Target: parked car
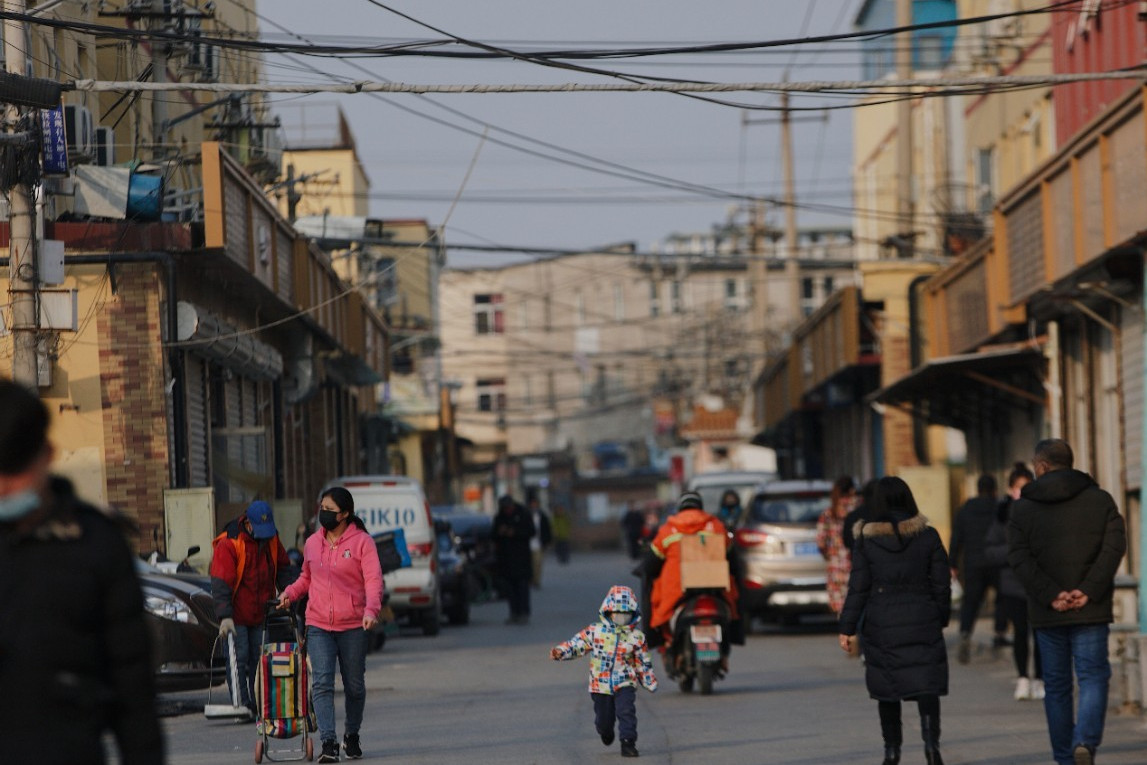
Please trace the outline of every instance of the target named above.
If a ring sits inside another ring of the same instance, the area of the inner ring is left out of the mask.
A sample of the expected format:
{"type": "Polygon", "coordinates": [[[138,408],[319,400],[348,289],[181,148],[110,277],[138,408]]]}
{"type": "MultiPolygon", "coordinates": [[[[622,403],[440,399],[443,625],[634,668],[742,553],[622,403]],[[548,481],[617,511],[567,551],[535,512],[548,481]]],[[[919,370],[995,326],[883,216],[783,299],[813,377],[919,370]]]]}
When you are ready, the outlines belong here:
{"type": "Polygon", "coordinates": [[[371,534],[402,528],[412,565],[384,575],[385,588],[388,595],[388,604],[396,617],[421,628],[423,635],[436,636],[440,630],[442,603],[440,595],[437,543],[429,506],[420,482],[407,476],[389,475],[360,475],[334,478],[322,490],[341,485],[349,490],[354,498],[355,512],[365,523],[367,532],[371,534]]]}
{"type": "Polygon", "coordinates": [[[463,625],[469,623],[471,602],[477,589],[472,563],[468,557],[457,545],[457,540],[450,521],[444,518],[434,518],[435,528],[438,539],[438,556],[440,589],[442,600],[442,609],[451,625],[463,625]]]}
{"type": "Polygon", "coordinates": [[[441,517],[450,523],[452,531],[454,548],[469,561],[475,589],[471,599],[476,602],[484,602],[500,596],[496,571],[496,559],[492,535],[492,518],[485,514],[456,509],[448,513],[442,513],[441,517]]]}
{"type": "Polygon", "coordinates": [[[819,515],[830,506],[831,481],[786,480],[767,483],[756,490],[739,525],[733,532],[739,572],[740,606],[745,615],[791,621],[803,614],[829,613],[826,585],[826,563],[818,549],[816,541],[816,523],[819,515]]]}
{"type": "Polygon", "coordinates": [[[141,560],[135,564],[144,596],[145,618],[150,636],[157,690],[161,692],[176,692],[201,689],[224,682],[226,678],[226,663],[222,646],[213,651],[219,628],[210,591],[210,577],[196,574],[167,574],[141,560]]]}

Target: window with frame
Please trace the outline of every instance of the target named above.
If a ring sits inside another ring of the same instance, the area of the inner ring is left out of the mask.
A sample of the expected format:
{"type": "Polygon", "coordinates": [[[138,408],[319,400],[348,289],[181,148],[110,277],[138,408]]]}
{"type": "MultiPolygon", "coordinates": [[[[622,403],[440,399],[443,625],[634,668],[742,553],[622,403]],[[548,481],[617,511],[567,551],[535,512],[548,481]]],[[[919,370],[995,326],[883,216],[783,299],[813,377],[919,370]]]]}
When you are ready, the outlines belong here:
{"type": "Polygon", "coordinates": [[[683,313],[684,309],[682,294],[682,283],[678,280],[674,280],[671,284],[671,305],[673,314],[679,314],[683,313]]]}
{"type": "Polygon", "coordinates": [[[505,412],[507,402],[506,395],[506,386],[504,378],[477,379],[476,384],[478,410],[484,412],[505,412]]]}
{"type": "Polygon", "coordinates": [[[660,315],[660,301],[658,283],[655,281],[651,281],[650,286],[649,298],[650,302],[650,317],[656,317],[660,315]]]}
{"type": "Polygon", "coordinates": [[[499,294],[480,294],[473,297],[473,309],[476,335],[500,334],[504,334],[504,311],[503,296],[499,294]]]}

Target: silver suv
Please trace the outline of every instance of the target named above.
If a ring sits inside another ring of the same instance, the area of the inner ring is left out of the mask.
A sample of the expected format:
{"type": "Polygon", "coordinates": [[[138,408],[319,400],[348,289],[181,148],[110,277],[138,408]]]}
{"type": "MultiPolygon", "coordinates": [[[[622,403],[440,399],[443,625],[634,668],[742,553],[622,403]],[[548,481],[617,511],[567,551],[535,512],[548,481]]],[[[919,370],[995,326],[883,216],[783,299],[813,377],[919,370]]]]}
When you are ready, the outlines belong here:
{"type": "Polygon", "coordinates": [[[735,530],[734,539],[740,565],[739,585],[742,609],[747,615],[791,621],[801,614],[829,612],[826,585],[826,563],[816,545],[816,520],[830,504],[831,482],[822,480],[786,480],[769,482],[756,490],[740,523],[735,530]]]}

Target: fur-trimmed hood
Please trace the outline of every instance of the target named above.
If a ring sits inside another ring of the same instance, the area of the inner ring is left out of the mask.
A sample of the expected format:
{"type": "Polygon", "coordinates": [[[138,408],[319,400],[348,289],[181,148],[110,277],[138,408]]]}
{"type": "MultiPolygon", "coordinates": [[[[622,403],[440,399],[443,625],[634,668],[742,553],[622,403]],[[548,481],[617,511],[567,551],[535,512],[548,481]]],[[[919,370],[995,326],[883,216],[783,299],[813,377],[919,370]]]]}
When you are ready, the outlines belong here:
{"type": "Polygon", "coordinates": [[[858,520],[853,527],[853,532],[855,540],[868,539],[875,540],[896,539],[898,530],[900,539],[905,540],[918,535],[930,526],[928,520],[922,513],[896,522],[896,529],[893,528],[893,521],[872,521],[858,520]]]}

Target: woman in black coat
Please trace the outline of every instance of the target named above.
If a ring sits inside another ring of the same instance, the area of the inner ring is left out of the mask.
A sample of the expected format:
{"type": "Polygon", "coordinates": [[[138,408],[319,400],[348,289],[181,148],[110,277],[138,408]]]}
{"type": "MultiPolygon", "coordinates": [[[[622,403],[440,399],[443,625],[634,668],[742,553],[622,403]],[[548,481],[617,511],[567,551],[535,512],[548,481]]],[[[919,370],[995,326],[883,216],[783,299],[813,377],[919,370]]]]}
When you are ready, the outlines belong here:
{"type": "Polygon", "coordinates": [[[866,681],[870,697],[877,700],[885,749],[884,765],[898,765],[902,741],[901,701],[914,699],[918,704],[927,764],[942,765],[938,744],[940,736],[940,696],[948,694],[947,652],[942,630],[949,621],[951,592],[949,560],[940,537],[920,513],[908,485],[898,477],[883,477],[876,483],[867,521],[857,523],[848,592],[839,623],[841,649],[849,650],[859,631],[865,659],[866,681]]]}

